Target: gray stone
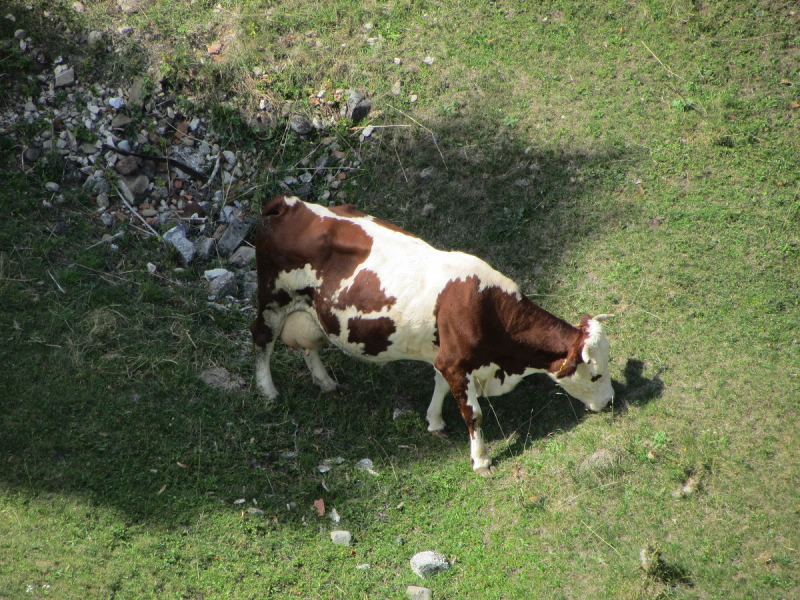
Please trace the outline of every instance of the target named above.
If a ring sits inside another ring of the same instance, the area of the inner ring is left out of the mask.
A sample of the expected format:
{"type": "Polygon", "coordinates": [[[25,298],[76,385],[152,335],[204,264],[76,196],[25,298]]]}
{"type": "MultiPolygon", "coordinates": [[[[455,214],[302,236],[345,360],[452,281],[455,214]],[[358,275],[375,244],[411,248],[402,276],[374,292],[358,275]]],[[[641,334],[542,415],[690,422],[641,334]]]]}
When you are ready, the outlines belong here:
{"type": "Polygon", "coordinates": [[[434,63],[435,59],[433,57],[427,56],[427,57],[423,59],[423,63],[429,66],[430,66],[434,63]]]}
{"type": "Polygon", "coordinates": [[[222,268],[214,268],[216,269],[211,269],[204,271],[204,276],[207,281],[212,281],[216,278],[230,272],[226,269],[222,268]]]}
{"type": "Polygon", "coordinates": [[[292,130],[301,135],[305,135],[311,132],[312,128],[313,128],[312,124],[306,116],[300,114],[296,114],[291,117],[290,122],[290,126],[292,130]]]}
{"type": "Polygon", "coordinates": [[[59,184],[55,182],[49,182],[45,183],[45,189],[50,192],[57,192],[61,189],[60,188],[59,184]]]}
{"type": "Polygon", "coordinates": [[[117,114],[113,119],[110,126],[114,129],[120,129],[125,127],[129,124],[133,122],[133,119],[123,114],[117,114]]]}
{"type": "Polygon", "coordinates": [[[128,102],[129,105],[141,107],[143,103],[143,80],[140,78],[136,78],[138,79],[134,80],[129,91],[129,95],[128,102]]]}
{"type": "Polygon", "coordinates": [[[75,81],[75,76],[73,68],[69,68],[56,73],[55,82],[55,88],[65,87],[72,85],[75,81]]]}
{"type": "Polygon", "coordinates": [[[77,12],[79,13],[83,13],[85,9],[85,7],[83,3],[79,2],[74,2],[72,5],[72,9],[77,12]]]}
{"type": "MultiPolygon", "coordinates": [[[[230,372],[223,367],[212,367],[201,372],[199,376],[201,380],[209,386],[215,389],[226,392],[233,392],[245,390],[247,385],[243,379],[239,376],[230,372]]],[[[251,514],[263,515],[263,511],[253,508],[249,508],[247,512],[251,514]],[[250,512],[252,511],[260,511],[258,512],[250,512]]]]}
{"type": "Polygon", "coordinates": [[[231,256],[241,244],[252,228],[251,224],[234,218],[230,223],[217,244],[218,253],[224,258],[231,256]]]}
{"type": "Polygon", "coordinates": [[[103,192],[98,194],[96,198],[96,203],[99,208],[108,208],[110,204],[108,193],[103,192]]]}
{"type": "Polygon", "coordinates": [[[18,40],[22,40],[26,38],[27,36],[27,31],[23,29],[17,29],[14,34],[14,38],[18,40]]]}
{"type": "Polygon", "coordinates": [[[352,540],[352,536],[349,531],[343,530],[336,530],[331,532],[331,540],[335,545],[350,546],[352,540]]]}
{"type": "Polygon", "coordinates": [[[189,240],[184,237],[177,237],[171,241],[171,245],[176,249],[184,266],[188,266],[194,258],[196,253],[196,250],[194,246],[189,240]]]}
{"type": "Polygon", "coordinates": [[[209,295],[212,295],[219,299],[229,295],[235,295],[237,288],[237,282],[236,275],[230,271],[226,271],[225,273],[209,281],[208,286],[209,295]]]}
{"type": "Polygon", "coordinates": [[[256,296],[258,288],[257,271],[254,270],[246,272],[241,279],[241,285],[240,296],[242,300],[249,301],[253,301],[256,296]]]}
{"type": "Polygon", "coordinates": [[[214,253],[216,243],[214,239],[209,237],[201,237],[195,241],[195,247],[197,251],[197,259],[205,262],[211,259],[214,253]]]}
{"type": "Polygon", "coordinates": [[[83,190],[92,195],[97,195],[106,194],[106,198],[107,200],[107,195],[110,191],[110,185],[104,177],[102,173],[96,173],[88,178],[83,185],[83,190]]]}
{"type": "Polygon", "coordinates": [[[432,596],[432,590],[424,587],[411,585],[407,587],[406,594],[410,600],[431,600],[432,596]]]}
{"type": "Polygon", "coordinates": [[[83,143],[80,147],[81,152],[87,155],[91,155],[96,153],[98,151],[97,147],[93,144],[87,143],[83,143]]]}
{"type": "Polygon", "coordinates": [[[415,554],[410,561],[412,570],[420,577],[425,578],[436,574],[450,568],[450,563],[445,556],[440,553],[433,551],[426,551],[415,554]]]}
{"type": "Polygon", "coordinates": [[[40,149],[36,147],[27,147],[23,153],[23,157],[26,161],[31,162],[35,162],[40,157],[41,153],[40,149]]]}
{"type": "Polygon", "coordinates": [[[369,113],[372,107],[371,102],[365,99],[364,95],[351,89],[346,104],[346,116],[355,123],[357,123],[364,119],[369,113]]]}
{"type": "Polygon", "coordinates": [[[137,202],[140,202],[146,198],[150,183],[149,178],[145,175],[142,174],[135,177],[122,177],[120,178],[128,188],[137,202]]]}
{"type": "Polygon", "coordinates": [[[398,80],[392,86],[391,90],[391,94],[394,96],[398,96],[401,94],[402,82],[398,80]]]}
{"type": "Polygon", "coordinates": [[[87,39],[87,44],[91,46],[95,46],[101,44],[103,40],[103,34],[98,31],[93,31],[88,34],[87,39]]]}
{"type": "Polygon", "coordinates": [[[103,213],[100,218],[105,227],[111,227],[113,223],[114,219],[113,215],[109,213],[103,213]]]}
{"type": "Polygon", "coordinates": [[[249,246],[241,246],[232,254],[229,260],[232,265],[237,268],[248,268],[255,260],[255,249],[249,246]]]}
{"type": "Polygon", "coordinates": [[[227,164],[232,167],[236,164],[237,160],[237,156],[233,151],[227,150],[223,152],[223,156],[227,164]]]}

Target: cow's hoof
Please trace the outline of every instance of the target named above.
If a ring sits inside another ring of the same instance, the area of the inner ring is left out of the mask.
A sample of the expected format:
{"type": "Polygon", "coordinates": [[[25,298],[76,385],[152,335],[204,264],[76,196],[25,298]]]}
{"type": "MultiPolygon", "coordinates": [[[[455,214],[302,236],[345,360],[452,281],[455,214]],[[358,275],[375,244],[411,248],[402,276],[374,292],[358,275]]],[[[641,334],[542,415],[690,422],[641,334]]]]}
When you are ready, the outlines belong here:
{"type": "Polygon", "coordinates": [[[490,478],[494,475],[495,471],[494,467],[491,466],[487,467],[482,467],[475,469],[475,473],[481,476],[486,478],[490,478]]]}
{"type": "Polygon", "coordinates": [[[436,430],[430,431],[431,434],[441,439],[445,440],[449,439],[449,433],[447,429],[439,429],[441,430],[436,430]]]}

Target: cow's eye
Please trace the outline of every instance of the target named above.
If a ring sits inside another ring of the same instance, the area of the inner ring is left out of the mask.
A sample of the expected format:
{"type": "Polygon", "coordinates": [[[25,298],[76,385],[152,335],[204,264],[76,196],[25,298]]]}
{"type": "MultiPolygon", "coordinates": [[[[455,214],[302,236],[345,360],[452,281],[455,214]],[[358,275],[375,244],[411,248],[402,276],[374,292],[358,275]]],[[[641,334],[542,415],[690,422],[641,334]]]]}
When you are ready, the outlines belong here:
{"type": "Polygon", "coordinates": [[[591,379],[592,382],[595,382],[602,378],[602,374],[600,374],[593,376],[591,379]]]}

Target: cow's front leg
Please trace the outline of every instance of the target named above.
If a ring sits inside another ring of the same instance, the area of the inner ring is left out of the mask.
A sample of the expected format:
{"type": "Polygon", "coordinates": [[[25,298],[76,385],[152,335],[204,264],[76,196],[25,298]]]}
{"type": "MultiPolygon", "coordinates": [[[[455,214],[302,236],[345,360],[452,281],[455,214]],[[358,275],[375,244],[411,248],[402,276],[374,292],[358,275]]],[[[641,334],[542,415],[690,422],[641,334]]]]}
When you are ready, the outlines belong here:
{"type": "Polygon", "coordinates": [[[438,370],[435,370],[435,386],[430,404],[427,410],[426,418],[428,423],[428,431],[437,437],[446,438],[448,437],[446,425],[442,417],[442,410],[443,402],[450,389],[449,385],[446,380],[438,370]]]}
{"type": "Polygon", "coordinates": [[[320,358],[317,348],[312,348],[303,352],[304,359],[311,373],[312,381],[324,392],[334,392],[337,388],[337,384],[328,374],[320,358]]]}
{"type": "Polygon", "coordinates": [[[473,469],[478,474],[485,477],[490,477],[493,473],[489,456],[485,446],[481,427],[482,419],[482,414],[474,381],[472,376],[458,370],[443,370],[442,374],[447,381],[456,400],[463,418],[468,428],[470,436],[470,452],[473,469]]]}

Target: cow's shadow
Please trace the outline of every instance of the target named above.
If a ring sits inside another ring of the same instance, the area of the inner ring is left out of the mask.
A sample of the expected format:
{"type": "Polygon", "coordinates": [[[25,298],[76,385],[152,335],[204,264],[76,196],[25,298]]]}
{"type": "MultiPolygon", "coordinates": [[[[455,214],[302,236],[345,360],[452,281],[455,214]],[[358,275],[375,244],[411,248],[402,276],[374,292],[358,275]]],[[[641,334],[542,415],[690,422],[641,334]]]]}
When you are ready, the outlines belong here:
{"type": "MultiPolygon", "coordinates": [[[[484,399],[484,427],[490,444],[501,447],[493,455],[493,463],[499,464],[520,455],[535,441],[561,431],[568,431],[579,425],[591,412],[579,401],[569,396],[552,381],[542,377],[535,379],[531,378],[532,386],[513,392],[511,396],[512,402],[505,404],[501,398],[484,399]]],[[[665,387],[658,371],[651,379],[644,375],[645,365],[641,360],[629,357],[622,372],[623,380],[613,380],[615,395],[614,402],[601,413],[613,419],[623,418],[630,407],[645,405],[661,396],[665,387]]]]}

